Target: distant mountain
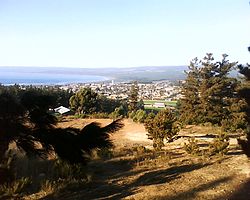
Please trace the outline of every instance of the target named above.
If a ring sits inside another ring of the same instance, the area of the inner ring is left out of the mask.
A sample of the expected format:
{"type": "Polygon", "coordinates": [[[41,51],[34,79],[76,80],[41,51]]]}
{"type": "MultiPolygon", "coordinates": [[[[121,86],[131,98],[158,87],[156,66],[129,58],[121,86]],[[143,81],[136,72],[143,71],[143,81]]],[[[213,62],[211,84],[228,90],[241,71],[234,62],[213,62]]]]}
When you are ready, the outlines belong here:
{"type": "Polygon", "coordinates": [[[147,66],[141,67],[119,68],[71,68],[61,67],[63,68],[57,67],[24,67],[22,66],[8,67],[0,66],[0,71],[9,72],[13,71],[16,72],[21,72],[25,73],[26,72],[31,73],[52,74],[83,75],[101,76],[106,77],[109,79],[114,80],[118,82],[129,81],[134,81],[147,82],[163,80],[168,80],[173,82],[185,79],[185,75],[184,70],[187,70],[187,66],[147,66]]]}
{"type": "Polygon", "coordinates": [[[123,68],[118,69],[120,70],[114,69],[110,69],[110,71],[105,71],[105,73],[110,74],[116,79],[114,80],[123,81],[132,81],[134,80],[146,82],[156,81],[163,80],[168,80],[172,82],[173,82],[185,79],[186,75],[185,75],[184,71],[187,70],[187,66],[146,66],[148,67],[143,67],[123,68]]]}

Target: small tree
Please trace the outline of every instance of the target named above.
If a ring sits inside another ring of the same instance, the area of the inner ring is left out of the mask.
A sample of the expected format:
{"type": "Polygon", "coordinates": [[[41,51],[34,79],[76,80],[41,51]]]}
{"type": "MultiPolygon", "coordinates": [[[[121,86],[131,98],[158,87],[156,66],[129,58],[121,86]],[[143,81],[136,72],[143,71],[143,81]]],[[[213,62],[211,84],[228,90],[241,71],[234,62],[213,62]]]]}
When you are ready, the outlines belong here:
{"type": "Polygon", "coordinates": [[[174,113],[173,113],[169,110],[160,110],[155,117],[153,114],[149,114],[148,118],[145,120],[145,124],[144,125],[146,129],[148,132],[148,137],[153,140],[153,145],[155,149],[160,150],[164,145],[164,139],[167,139],[168,141],[172,139],[174,135],[176,135],[179,130],[174,113]]]}
{"type": "Polygon", "coordinates": [[[135,111],[139,109],[138,106],[138,99],[139,89],[138,84],[137,82],[133,82],[131,86],[129,95],[128,96],[129,104],[128,106],[129,112],[135,111]]]}

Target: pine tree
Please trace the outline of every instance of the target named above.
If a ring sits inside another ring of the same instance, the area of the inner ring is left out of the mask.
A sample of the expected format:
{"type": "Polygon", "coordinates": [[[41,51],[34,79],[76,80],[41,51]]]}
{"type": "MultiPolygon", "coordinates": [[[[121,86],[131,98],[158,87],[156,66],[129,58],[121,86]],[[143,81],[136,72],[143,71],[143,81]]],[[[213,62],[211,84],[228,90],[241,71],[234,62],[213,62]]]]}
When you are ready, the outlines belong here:
{"type": "Polygon", "coordinates": [[[200,105],[199,90],[200,80],[199,76],[198,59],[196,58],[191,61],[189,66],[188,67],[189,70],[184,72],[188,75],[185,81],[182,85],[182,96],[183,96],[180,101],[180,109],[179,107],[180,121],[181,121],[185,124],[193,124],[199,122],[199,110],[200,105]]]}
{"type": "Polygon", "coordinates": [[[240,82],[235,78],[229,77],[230,71],[236,66],[237,62],[228,62],[226,54],[222,55],[222,60],[215,62],[212,54],[207,54],[202,60],[194,59],[190,64],[186,82],[182,86],[182,91],[183,97],[180,102],[180,120],[186,124],[196,124],[208,122],[214,124],[223,125],[223,129],[233,129],[244,128],[245,123],[243,110],[244,106],[244,102],[239,100],[237,93],[237,88],[240,82]]]}
{"type": "Polygon", "coordinates": [[[70,107],[79,114],[91,114],[97,111],[98,103],[98,94],[95,92],[90,88],[83,88],[70,98],[70,107]]]}
{"type": "Polygon", "coordinates": [[[135,80],[135,82],[133,82],[131,86],[130,91],[128,98],[129,100],[129,104],[128,106],[129,112],[134,112],[138,110],[139,109],[138,106],[138,101],[139,89],[138,84],[135,80]]]}
{"type": "Polygon", "coordinates": [[[248,65],[244,67],[240,65],[239,67],[240,73],[244,75],[245,79],[240,90],[239,91],[239,95],[246,101],[247,105],[245,109],[246,118],[247,124],[246,134],[247,136],[247,140],[241,140],[239,139],[238,141],[242,148],[245,154],[249,157],[250,157],[250,66],[248,63],[248,65]]]}

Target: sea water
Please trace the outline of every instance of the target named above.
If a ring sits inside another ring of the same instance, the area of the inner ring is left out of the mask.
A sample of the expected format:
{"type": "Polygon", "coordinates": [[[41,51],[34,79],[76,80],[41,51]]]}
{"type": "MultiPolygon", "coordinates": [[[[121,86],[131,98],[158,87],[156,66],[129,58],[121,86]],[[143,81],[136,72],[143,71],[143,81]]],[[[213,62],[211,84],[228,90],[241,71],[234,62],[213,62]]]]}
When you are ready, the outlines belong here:
{"type": "Polygon", "coordinates": [[[103,81],[108,80],[108,78],[103,76],[93,75],[86,75],[72,70],[72,73],[67,72],[62,72],[62,70],[54,68],[46,69],[36,68],[14,67],[0,67],[0,84],[7,85],[19,84],[22,85],[61,85],[77,83],[86,83],[103,81]]]}

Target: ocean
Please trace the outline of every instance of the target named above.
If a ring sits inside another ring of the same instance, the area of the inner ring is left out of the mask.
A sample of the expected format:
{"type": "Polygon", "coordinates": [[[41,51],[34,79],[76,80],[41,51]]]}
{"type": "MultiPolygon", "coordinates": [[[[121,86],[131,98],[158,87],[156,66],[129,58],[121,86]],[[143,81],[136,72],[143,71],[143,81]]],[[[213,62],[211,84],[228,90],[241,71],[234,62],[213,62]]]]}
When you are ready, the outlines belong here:
{"type": "Polygon", "coordinates": [[[63,85],[77,83],[85,83],[105,81],[109,79],[108,78],[103,76],[93,75],[88,75],[84,74],[84,70],[80,69],[76,70],[72,68],[72,73],[69,67],[66,71],[61,68],[57,68],[55,67],[51,68],[33,67],[0,67],[0,83],[4,85],[11,85],[15,84],[24,85],[63,85]]]}

